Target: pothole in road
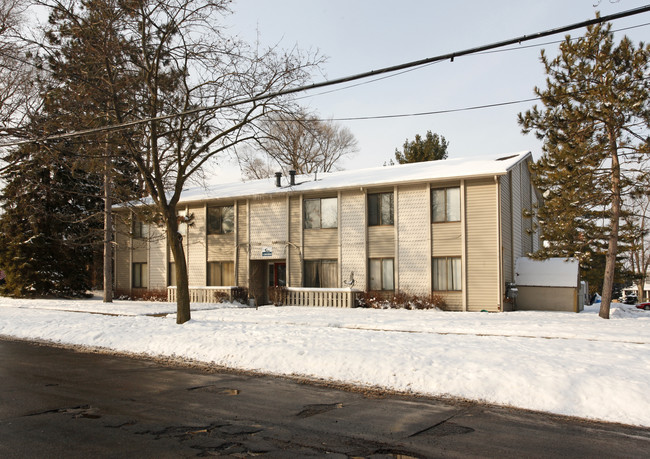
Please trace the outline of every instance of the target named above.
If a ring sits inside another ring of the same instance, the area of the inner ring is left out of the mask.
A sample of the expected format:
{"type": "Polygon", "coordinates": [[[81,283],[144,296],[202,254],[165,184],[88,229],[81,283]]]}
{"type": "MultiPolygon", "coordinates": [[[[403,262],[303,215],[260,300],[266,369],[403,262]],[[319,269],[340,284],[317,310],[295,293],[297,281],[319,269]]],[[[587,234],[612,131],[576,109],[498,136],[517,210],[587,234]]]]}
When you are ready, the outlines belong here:
{"type": "Polygon", "coordinates": [[[299,412],[296,416],[299,418],[305,418],[328,412],[337,409],[343,408],[343,403],[334,403],[332,404],[319,404],[305,405],[302,411],[299,412]]]}
{"type": "Polygon", "coordinates": [[[188,388],[187,391],[197,391],[214,393],[231,396],[238,395],[240,394],[240,390],[238,389],[218,387],[213,385],[207,385],[205,386],[200,386],[188,388]]]}

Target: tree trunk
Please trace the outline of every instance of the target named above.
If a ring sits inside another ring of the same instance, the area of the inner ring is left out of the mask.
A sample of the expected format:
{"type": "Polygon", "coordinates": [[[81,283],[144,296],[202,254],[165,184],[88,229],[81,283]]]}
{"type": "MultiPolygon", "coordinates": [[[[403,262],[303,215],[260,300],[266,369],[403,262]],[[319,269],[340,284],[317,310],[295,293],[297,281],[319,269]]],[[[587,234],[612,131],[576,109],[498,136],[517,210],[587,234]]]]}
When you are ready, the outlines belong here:
{"type": "Polygon", "coordinates": [[[112,234],[112,216],[111,212],[112,204],[112,197],[110,171],[111,164],[108,155],[108,151],[106,151],[106,155],[104,169],[104,240],[103,286],[104,288],[103,299],[103,303],[112,303],[113,299],[112,254],[112,246],[111,242],[112,234]]]}
{"type": "Polygon", "coordinates": [[[611,155],[611,178],[612,200],[610,218],[610,232],[608,248],[606,259],[602,299],[599,315],[602,318],[609,319],[610,308],[615,272],[621,207],[620,165],[617,153],[616,138],[613,132],[609,131],[611,155]]]}
{"type": "Polygon", "coordinates": [[[183,324],[191,319],[188,275],[187,266],[184,253],[182,236],[178,230],[178,224],[176,220],[176,216],[172,215],[167,217],[167,234],[170,247],[173,255],[176,275],[177,303],[177,324],[183,324]]]}

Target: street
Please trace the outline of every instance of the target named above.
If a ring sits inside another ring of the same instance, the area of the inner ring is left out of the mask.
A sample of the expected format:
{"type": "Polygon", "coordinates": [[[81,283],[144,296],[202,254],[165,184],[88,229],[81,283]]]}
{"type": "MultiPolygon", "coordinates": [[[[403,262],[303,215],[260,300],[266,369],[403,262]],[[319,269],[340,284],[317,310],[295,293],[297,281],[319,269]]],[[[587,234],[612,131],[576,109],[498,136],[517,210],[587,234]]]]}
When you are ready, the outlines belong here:
{"type": "Polygon", "coordinates": [[[376,391],[350,390],[284,378],[253,375],[174,363],[164,364],[154,360],[78,350],[0,338],[0,458],[138,457],[148,458],[212,456],[225,457],[357,457],[380,458],[445,457],[646,457],[650,448],[650,429],[594,422],[466,402],[384,394],[376,391]]]}

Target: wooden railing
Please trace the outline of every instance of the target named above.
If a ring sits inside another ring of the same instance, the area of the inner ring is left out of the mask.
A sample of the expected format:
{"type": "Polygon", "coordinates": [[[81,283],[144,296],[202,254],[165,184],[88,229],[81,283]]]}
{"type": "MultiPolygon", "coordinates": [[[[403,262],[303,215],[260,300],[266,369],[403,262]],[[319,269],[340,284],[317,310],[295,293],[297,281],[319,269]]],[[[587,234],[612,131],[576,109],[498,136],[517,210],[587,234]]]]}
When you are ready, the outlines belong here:
{"type": "MultiPolygon", "coordinates": [[[[289,306],[306,306],[327,307],[350,308],[355,307],[357,298],[362,291],[348,288],[330,288],[326,289],[316,288],[288,287],[287,286],[282,304],[289,306]]],[[[223,300],[232,301],[234,291],[237,287],[189,287],[190,303],[217,303],[223,300]]],[[[176,302],[176,287],[171,286],[167,289],[169,302],[176,302]]]]}
{"type": "Polygon", "coordinates": [[[287,287],[287,292],[286,305],[293,306],[306,306],[329,307],[350,308],[355,307],[357,297],[362,291],[348,288],[333,288],[327,289],[313,288],[287,287]]]}
{"type": "MultiPolygon", "coordinates": [[[[230,286],[218,286],[214,287],[208,286],[203,287],[189,287],[190,303],[218,303],[224,300],[231,301],[233,300],[233,291],[238,287],[230,286]]],[[[168,300],[170,302],[177,302],[177,297],[176,295],[177,289],[174,285],[167,288],[168,300]]]]}

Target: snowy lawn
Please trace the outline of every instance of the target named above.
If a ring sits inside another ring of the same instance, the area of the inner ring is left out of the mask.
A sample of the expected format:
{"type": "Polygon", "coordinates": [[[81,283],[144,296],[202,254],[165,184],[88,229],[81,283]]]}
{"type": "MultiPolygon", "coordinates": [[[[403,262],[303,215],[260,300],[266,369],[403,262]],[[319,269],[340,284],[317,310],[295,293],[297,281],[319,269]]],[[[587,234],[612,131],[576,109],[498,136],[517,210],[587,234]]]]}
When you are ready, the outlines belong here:
{"type": "Polygon", "coordinates": [[[278,307],[247,308],[236,305],[193,305],[192,320],[182,326],[175,323],[175,304],[166,303],[118,301],[106,305],[97,298],[86,300],[15,300],[0,297],[0,335],[78,345],[102,347],[124,352],[187,358],[235,368],[285,375],[297,375],[437,396],[450,396],[555,413],[650,427],[650,313],[624,305],[614,305],[609,321],[599,319],[595,306],[580,314],[553,312],[465,313],[427,311],[278,307]],[[150,315],[171,313],[163,318],[150,315]]]}

